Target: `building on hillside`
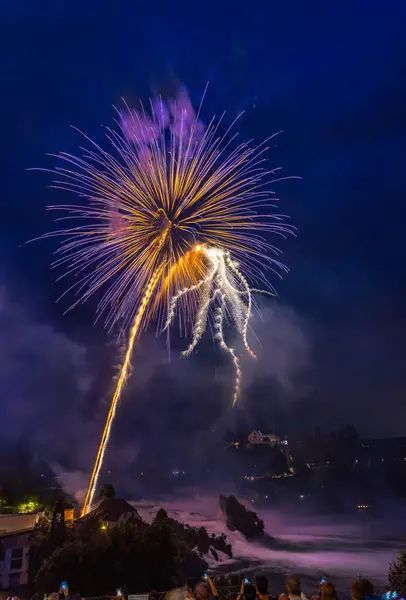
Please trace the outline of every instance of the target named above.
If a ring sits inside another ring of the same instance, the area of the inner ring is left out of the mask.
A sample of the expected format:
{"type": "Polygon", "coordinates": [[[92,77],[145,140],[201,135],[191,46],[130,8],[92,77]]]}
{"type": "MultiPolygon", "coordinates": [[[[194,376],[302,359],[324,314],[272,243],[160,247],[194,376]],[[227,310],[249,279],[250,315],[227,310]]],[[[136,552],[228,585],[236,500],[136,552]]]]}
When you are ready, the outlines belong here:
{"type": "Polygon", "coordinates": [[[254,430],[249,433],[248,438],[249,443],[253,445],[259,444],[263,444],[273,446],[280,444],[280,438],[273,434],[262,434],[262,432],[254,430]]]}
{"type": "Polygon", "coordinates": [[[98,521],[103,529],[108,529],[112,527],[123,525],[127,523],[140,524],[142,521],[138,512],[133,506],[123,499],[113,498],[115,499],[106,499],[102,500],[98,507],[79,520],[79,522],[94,518],[98,521]]]}
{"type": "Polygon", "coordinates": [[[29,550],[30,548],[30,537],[35,526],[43,514],[42,512],[31,514],[0,514],[0,590],[15,590],[27,584],[28,580],[29,550]]]}
{"type": "Polygon", "coordinates": [[[282,439],[272,433],[270,434],[264,434],[260,431],[256,430],[252,430],[248,436],[248,446],[256,446],[260,445],[267,446],[272,447],[270,448],[278,447],[281,452],[284,456],[289,469],[290,474],[294,474],[294,470],[292,466],[292,458],[289,452],[289,448],[287,436],[282,439]]]}

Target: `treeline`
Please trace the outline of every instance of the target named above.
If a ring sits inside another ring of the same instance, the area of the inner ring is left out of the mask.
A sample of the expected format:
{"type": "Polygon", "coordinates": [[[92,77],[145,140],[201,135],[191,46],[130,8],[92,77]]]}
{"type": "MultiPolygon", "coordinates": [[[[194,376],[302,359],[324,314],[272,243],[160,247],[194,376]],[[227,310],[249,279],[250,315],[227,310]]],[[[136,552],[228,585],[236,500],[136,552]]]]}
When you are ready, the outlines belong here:
{"type": "Polygon", "coordinates": [[[53,522],[47,517],[41,520],[33,534],[30,562],[29,579],[31,590],[41,594],[57,591],[61,580],[68,580],[71,592],[87,596],[113,594],[118,587],[125,587],[133,593],[144,592],[151,589],[166,590],[183,584],[187,577],[199,578],[208,566],[204,555],[221,551],[231,556],[232,552],[225,535],[209,535],[205,528],[194,528],[168,517],[167,513],[161,508],[150,525],[142,521],[105,530],[96,519],[75,522],[74,528],[67,528],[63,522],[53,522]]]}
{"type": "Polygon", "coordinates": [[[217,551],[221,551],[232,559],[232,547],[228,542],[225,534],[217,535],[208,533],[205,527],[195,528],[169,517],[164,509],[160,509],[156,516],[156,520],[169,525],[180,539],[181,537],[189,547],[197,550],[201,555],[207,555],[210,551],[216,560],[218,560],[217,551]]]}
{"type": "Polygon", "coordinates": [[[0,446],[0,513],[24,513],[35,512],[47,506],[53,508],[58,501],[65,496],[58,482],[49,467],[27,450],[18,446],[0,446]]]}

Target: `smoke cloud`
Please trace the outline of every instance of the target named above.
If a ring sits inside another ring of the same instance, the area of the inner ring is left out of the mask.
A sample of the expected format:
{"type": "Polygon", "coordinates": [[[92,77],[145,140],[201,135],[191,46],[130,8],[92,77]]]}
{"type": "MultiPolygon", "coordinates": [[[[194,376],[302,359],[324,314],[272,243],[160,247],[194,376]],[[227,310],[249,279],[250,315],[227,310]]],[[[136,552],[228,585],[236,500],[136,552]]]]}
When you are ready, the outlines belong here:
{"type": "Polygon", "coordinates": [[[92,385],[92,381],[85,348],[54,328],[49,324],[37,321],[22,304],[11,301],[4,286],[0,290],[0,383],[3,398],[2,407],[2,431],[4,441],[27,440],[35,447],[63,453],[73,444],[77,434],[71,427],[74,422],[76,430],[81,406],[92,385]]]}

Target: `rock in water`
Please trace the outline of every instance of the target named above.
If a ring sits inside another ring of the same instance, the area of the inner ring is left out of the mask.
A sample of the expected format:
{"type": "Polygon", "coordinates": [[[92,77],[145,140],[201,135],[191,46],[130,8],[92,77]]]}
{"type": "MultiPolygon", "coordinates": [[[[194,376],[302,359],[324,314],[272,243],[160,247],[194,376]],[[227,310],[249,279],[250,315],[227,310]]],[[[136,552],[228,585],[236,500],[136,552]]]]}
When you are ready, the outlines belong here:
{"type": "Polygon", "coordinates": [[[238,531],[244,535],[247,540],[254,540],[259,538],[263,538],[265,534],[263,522],[254,511],[247,510],[236,498],[237,497],[231,495],[229,496],[220,496],[220,506],[225,515],[227,528],[232,531],[238,531]]]}

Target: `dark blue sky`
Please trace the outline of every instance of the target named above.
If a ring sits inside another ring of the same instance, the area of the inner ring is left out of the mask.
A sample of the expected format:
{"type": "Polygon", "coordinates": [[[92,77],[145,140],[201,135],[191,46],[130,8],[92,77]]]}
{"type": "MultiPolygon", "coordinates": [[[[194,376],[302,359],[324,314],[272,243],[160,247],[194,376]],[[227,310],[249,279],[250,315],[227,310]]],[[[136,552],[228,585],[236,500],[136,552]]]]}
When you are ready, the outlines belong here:
{"type": "MultiPolygon", "coordinates": [[[[286,174],[299,175],[304,179],[277,184],[282,210],[291,215],[300,235],[283,243],[284,257],[292,272],[278,283],[279,303],[265,304],[265,322],[257,330],[266,355],[248,375],[238,415],[251,425],[257,420],[281,428],[353,422],[364,435],[399,435],[404,434],[406,381],[405,243],[406,39],[404,32],[406,5],[403,1],[277,1],[184,3],[180,2],[21,1],[2,4],[0,31],[2,90],[2,179],[0,340],[1,413],[6,438],[16,440],[22,436],[37,449],[54,448],[55,461],[69,458],[70,466],[88,468],[111,388],[110,377],[117,360],[117,341],[92,323],[94,304],[63,317],[68,301],[54,304],[64,284],[53,284],[54,274],[48,271],[55,245],[48,241],[20,247],[23,242],[50,229],[53,223],[43,207],[62,201],[62,193],[47,189],[50,175],[24,171],[28,167],[53,166],[45,152],[75,151],[81,139],[69,126],[74,125],[100,140],[100,124],[111,124],[113,104],[147,95],[172,72],[187,85],[193,100],[197,104],[208,80],[210,84],[202,115],[206,118],[227,108],[231,117],[243,109],[248,111],[240,126],[241,134],[261,140],[276,131],[283,130],[269,156],[272,165],[283,165],[286,174]],[[89,444],[89,458],[80,445],[78,436],[89,444]]],[[[164,341],[150,335],[138,351],[141,368],[136,367],[119,422],[126,444],[116,443],[116,456],[138,452],[144,441],[140,432],[135,449],[130,433],[140,428],[176,450],[181,429],[201,433],[198,452],[203,450],[205,433],[214,424],[237,418],[228,412],[227,365],[213,366],[209,357],[180,366],[176,357],[168,368],[164,341]],[[161,424],[149,418],[154,401],[162,416],[161,424]],[[168,377],[164,398],[161,378],[168,377]]]]}

